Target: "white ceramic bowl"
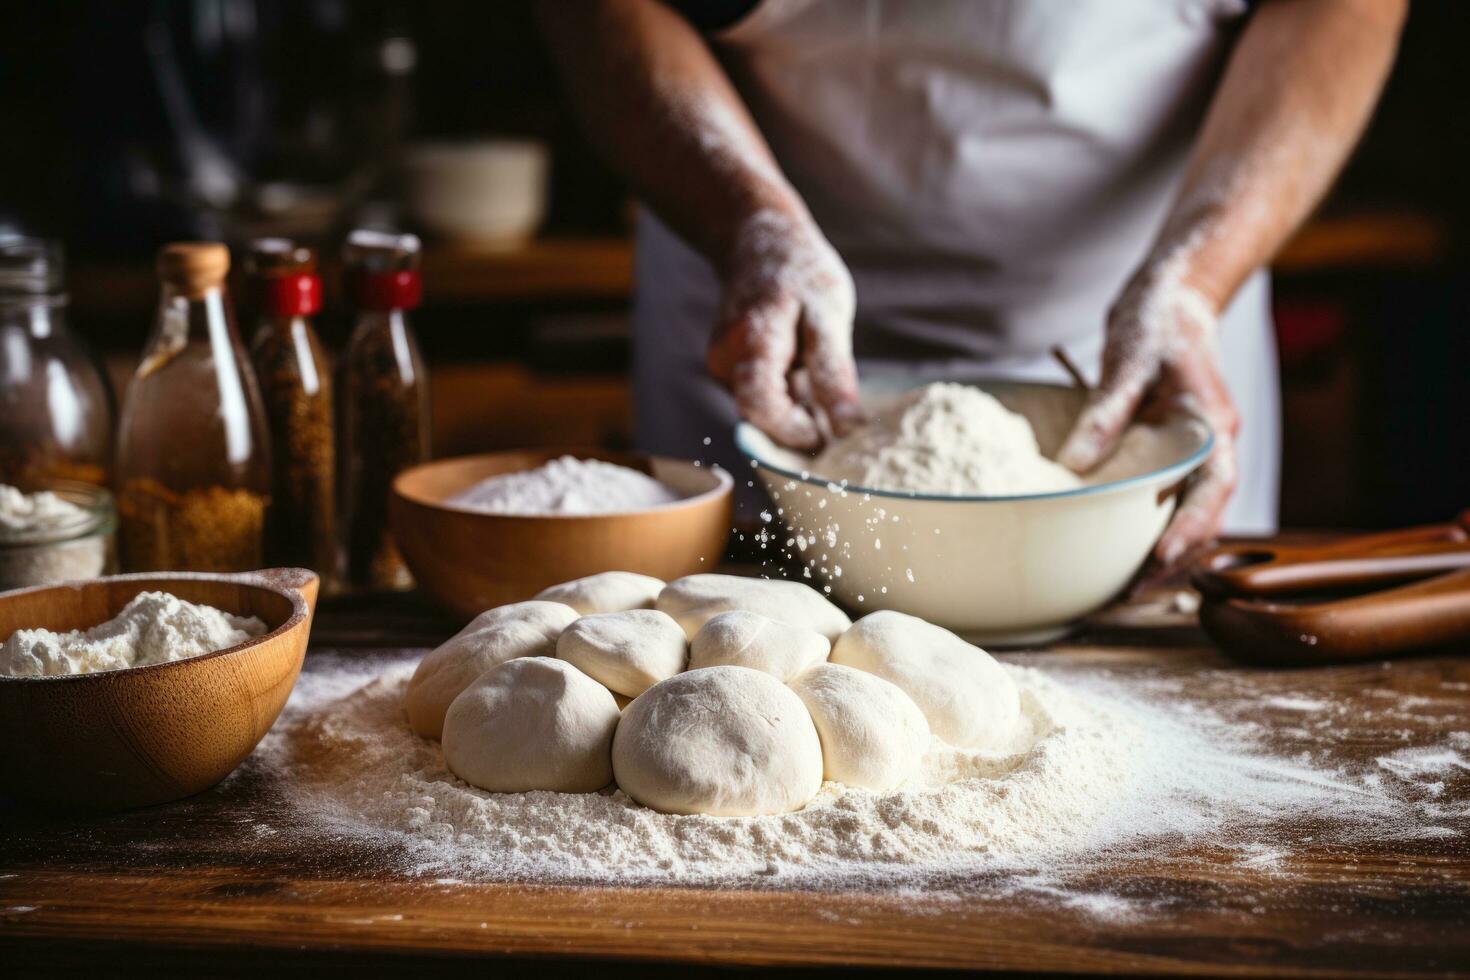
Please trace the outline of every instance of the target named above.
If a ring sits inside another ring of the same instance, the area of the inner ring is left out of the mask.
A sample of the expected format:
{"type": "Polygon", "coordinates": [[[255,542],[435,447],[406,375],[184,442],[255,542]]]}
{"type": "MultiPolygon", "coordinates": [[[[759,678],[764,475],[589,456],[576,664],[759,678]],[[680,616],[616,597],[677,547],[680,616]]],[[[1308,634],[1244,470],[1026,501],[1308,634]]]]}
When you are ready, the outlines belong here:
{"type": "MultiPolygon", "coordinates": [[[[1131,436],[1141,452],[1106,463],[1083,488],[1062,492],[1006,497],[931,496],[834,486],[807,472],[811,458],[777,446],[760,430],[743,422],[737,427],[736,444],[752,463],[773,502],[772,516],[787,528],[772,528],[772,546],[793,552],[857,615],[879,609],[895,609],[927,619],[985,645],[1029,645],[1055,639],[1120,592],[1143,564],[1169,520],[1181,481],[1206,458],[1214,441],[1206,425],[1194,416],[1181,413],[1131,436]]],[[[978,385],[1030,420],[1043,453],[1052,457],[1080,408],[1083,395],[1074,389],[1044,384],[987,382],[978,385]]],[[[905,385],[865,384],[864,400],[876,403],[905,385]]]]}
{"type": "Polygon", "coordinates": [[[422,143],[408,149],[405,159],[407,205],[414,219],[431,233],[488,247],[514,247],[533,237],[544,218],[547,204],[548,147],[532,140],[485,140],[459,143],[422,143]]]}

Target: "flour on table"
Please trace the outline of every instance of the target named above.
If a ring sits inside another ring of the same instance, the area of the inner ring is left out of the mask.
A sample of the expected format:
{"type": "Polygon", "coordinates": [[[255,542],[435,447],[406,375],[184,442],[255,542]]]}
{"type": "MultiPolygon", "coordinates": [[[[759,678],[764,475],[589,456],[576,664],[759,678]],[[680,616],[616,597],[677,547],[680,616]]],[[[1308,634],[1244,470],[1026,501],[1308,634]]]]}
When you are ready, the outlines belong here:
{"type": "MultiPolygon", "coordinates": [[[[1429,819],[1443,834],[1461,835],[1470,820],[1463,798],[1449,812],[1454,790],[1404,793],[1314,753],[1289,757],[1271,754],[1256,743],[1252,729],[1189,700],[1189,680],[1120,679],[1097,669],[1052,670],[1002,665],[1021,694],[1021,722],[1006,745],[961,751],[934,740],[903,788],[881,793],[826,781],[814,799],[797,812],[752,818],[662,814],[639,806],[621,792],[495,794],[474,789],[448,772],[439,745],[411,733],[400,703],[418,653],[355,660],[319,652],[315,670],[304,673],[281,720],[258,748],[251,766],[287,799],[292,830],[368,844],[397,870],[434,877],[545,882],[740,884],[745,887],[853,887],[1065,894],[1067,876],[1173,848],[1196,854],[1203,842],[1246,861],[1263,839],[1296,840],[1307,826],[1322,841],[1378,840],[1413,833],[1429,819]]],[[[1415,758],[1412,766],[1437,769],[1432,781],[1446,779],[1444,761],[1415,758]]],[[[1259,717],[1256,704],[1242,702],[1241,717],[1259,717]]]]}
{"type": "Polygon", "coordinates": [[[446,499],[446,505],[482,513],[531,516],[542,515],[582,515],[634,511],[662,506],[680,499],[680,494],[670,487],[635,469],[595,459],[580,459],[567,455],[530,470],[490,477],[446,499]]]}
{"type": "Polygon", "coordinates": [[[116,617],[90,629],[58,633],[39,628],[15,631],[0,647],[0,676],[35,677],[80,674],[170,662],[228,648],[266,632],[266,625],[257,617],[240,617],[205,605],[191,603],[165,592],[142,592],[131,600],[116,617]]]}
{"type": "Polygon", "coordinates": [[[1082,486],[1079,476],[1041,455],[1030,423],[1024,416],[1010,411],[990,394],[970,385],[942,382],[913,389],[880,409],[868,424],[832,444],[811,463],[811,472],[821,479],[867,489],[962,496],[1008,496],[1063,491],[1082,486]]]}

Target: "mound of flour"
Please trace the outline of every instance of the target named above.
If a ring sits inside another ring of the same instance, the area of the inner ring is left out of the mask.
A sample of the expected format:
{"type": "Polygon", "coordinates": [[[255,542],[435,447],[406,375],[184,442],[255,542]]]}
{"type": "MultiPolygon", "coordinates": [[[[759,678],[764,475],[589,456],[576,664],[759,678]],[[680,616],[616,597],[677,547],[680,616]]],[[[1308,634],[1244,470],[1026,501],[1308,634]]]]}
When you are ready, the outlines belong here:
{"type": "Polygon", "coordinates": [[[856,487],[902,492],[973,496],[1007,496],[1068,490],[1081,486],[1081,480],[1069,470],[1041,455],[1030,422],[978,388],[955,383],[932,383],[902,395],[878,411],[868,424],[834,442],[811,464],[811,472],[819,478],[856,487]]]}
{"type": "Polygon", "coordinates": [[[1038,872],[1109,861],[1164,839],[1194,847],[1202,836],[1252,847],[1262,825],[1289,825],[1327,813],[1378,836],[1412,820],[1394,796],[1304,760],[1262,755],[1234,729],[1176,698],[1143,700],[1123,684],[1007,666],[1022,693],[1023,723],[1010,744],[988,751],[963,751],[933,742],[916,783],[882,794],[829,782],[801,811],[776,816],[730,817],[662,814],[639,806],[620,792],[495,794],[472,788],[447,770],[439,744],[413,736],[401,711],[402,693],[416,658],[353,660],[303,675],[281,722],[262,742],[253,763],[292,804],[292,828],[311,828],[333,839],[361,839],[411,873],[497,880],[764,884],[773,887],[835,886],[907,887],[925,882],[956,887],[1004,874],[1027,881],[1038,872]]]}
{"type": "Polygon", "coordinates": [[[131,600],[116,617],[88,630],[59,633],[44,629],[17,630],[0,647],[0,676],[35,677],[88,673],[175,661],[231,647],[266,631],[265,623],[255,617],[239,617],[210,606],[191,603],[165,592],[142,592],[131,600]]]}
{"type": "Polygon", "coordinates": [[[12,532],[32,532],[55,531],[79,524],[87,518],[87,511],[50,491],[44,491],[28,494],[13,486],[0,483],[0,530],[12,532]]]}
{"type": "Polygon", "coordinates": [[[681,499],[676,491],[640,471],[599,460],[562,456],[534,469],[487,478],[446,499],[445,503],[455,507],[484,513],[531,516],[538,515],[580,515],[623,512],[657,507],[681,499]]]}

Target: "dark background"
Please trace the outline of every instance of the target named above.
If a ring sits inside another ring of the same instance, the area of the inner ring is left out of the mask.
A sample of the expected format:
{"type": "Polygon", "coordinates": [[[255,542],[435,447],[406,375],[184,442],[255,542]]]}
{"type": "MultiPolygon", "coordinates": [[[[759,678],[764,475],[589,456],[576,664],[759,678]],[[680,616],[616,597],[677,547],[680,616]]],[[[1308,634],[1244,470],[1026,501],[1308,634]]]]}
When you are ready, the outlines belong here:
{"type": "MultiPolygon", "coordinates": [[[[0,228],[60,237],[69,249],[74,326],[105,359],[121,385],[149,325],[151,254],[164,240],[204,236],[233,239],[262,228],[260,215],[199,207],[180,180],[185,155],[149,47],[166,40],[201,129],[254,181],[289,179],[328,192],[331,216],[305,236],[331,253],[345,228],[360,221],[401,223],[396,203],[399,149],[415,139],[507,135],[543,139],[552,151],[550,209],[540,237],[554,266],[565,243],[594,242],[594,258],[569,256],[557,269],[575,288],[475,289],[474,261],[506,278],[507,257],[456,259],[469,272],[453,290],[426,265],[427,302],[416,322],[434,370],[439,453],[555,442],[627,442],[625,245],[629,210],[625,192],[578,137],[524,3],[292,0],[88,1],[9,6],[0,36],[0,228]]],[[[1412,8],[1397,66],[1365,141],[1320,214],[1275,265],[1286,417],[1283,523],[1299,526],[1382,526],[1443,519],[1470,503],[1470,112],[1463,64],[1470,46],[1470,13],[1464,3],[1422,0],[1412,8]]],[[[339,343],[347,326],[333,309],[321,321],[328,343],[339,343]]],[[[429,242],[430,254],[454,253],[447,244],[429,242]]]]}

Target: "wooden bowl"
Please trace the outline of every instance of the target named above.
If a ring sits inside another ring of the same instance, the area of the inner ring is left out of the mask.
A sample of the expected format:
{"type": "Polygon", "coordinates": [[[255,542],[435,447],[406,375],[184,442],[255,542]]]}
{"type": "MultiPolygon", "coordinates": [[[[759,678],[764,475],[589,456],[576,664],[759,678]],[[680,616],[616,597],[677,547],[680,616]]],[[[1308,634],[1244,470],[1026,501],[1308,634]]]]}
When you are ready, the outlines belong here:
{"type": "Polygon", "coordinates": [[[668,579],[714,568],[722,556],[731,524],[733,479],[725,472],[681,460],[591,449],[517,451],[447,459],[411,468],[395,478],[388,511],[394,537],[421,590],[465,621],[494,606],[529,598],[550,585],[605,571],[626,570],[668,579]],[[477,513],[443,505],[445,499],[487,477],[532,469],[563,455],[597,459],[644,471],[686,496],[673,504],[632,512],[589,515],[518,516],[477,513]]]}
{"type": "Polygon", "coordinates": [[[266,634],[231,648],[173,662],[96,673],[36,678],[0,677],[0,793],[48,805],[95,810],[117,810],[172,801],[208,789],[234,770],[266,733],[284,705],[298,675],[306,649],[318,586],[318,575],[303,569],[286,568],[239,574],[155,573],[116,576],[0,594],[0,641],[19,629],[42,628],[58,631],[90,628],[112,618],[141,591],[162,591],[235,614],[259,616],[270,629],[266,634]]]}

